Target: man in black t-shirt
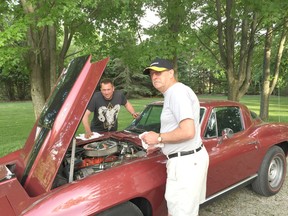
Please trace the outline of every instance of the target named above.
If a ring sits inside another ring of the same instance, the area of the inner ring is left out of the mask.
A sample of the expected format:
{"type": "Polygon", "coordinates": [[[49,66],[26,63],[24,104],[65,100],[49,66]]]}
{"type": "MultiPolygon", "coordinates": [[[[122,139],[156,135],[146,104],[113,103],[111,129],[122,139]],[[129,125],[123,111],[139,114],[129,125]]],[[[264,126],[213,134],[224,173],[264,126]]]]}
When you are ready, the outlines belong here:
{"type": "Polygon", "coordinates": [[[130,102],[127,100],[125,96],[121,91],[115,90],[113,83],[110,79],[103,79],[100,84],[100,92],[95,92],[91,100],[88,105],[87,109],[83,117],[82,121],[85,131],[85,138],[88,138],[93,135],[93,132],[97,132],[116,131],[118,126],[118,116],[120,109],[121,105],[124,105],[128,112],[130,112],[134,119],[138,116],[130,102]],[[89,125],[89,117],[92,112],[94,112],[94,116],[91,122],[91,125],[89,125]]]}

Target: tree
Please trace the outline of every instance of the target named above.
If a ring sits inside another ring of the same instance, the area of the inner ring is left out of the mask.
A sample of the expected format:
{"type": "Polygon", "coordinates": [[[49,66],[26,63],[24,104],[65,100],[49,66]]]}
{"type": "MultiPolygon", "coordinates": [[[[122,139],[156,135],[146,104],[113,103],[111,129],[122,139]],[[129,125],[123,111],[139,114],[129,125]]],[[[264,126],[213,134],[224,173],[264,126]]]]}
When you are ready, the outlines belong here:
{"type": "Polygon", "coordinates": [[[1,95],[5,98],[3,99],[14,100],[19,100],[30,99],[28,92],[29,92],[29,78],[28,74],[20,70],[21,67],[10,68],[4,67],[4,69],[0,70],[1,95]],[[9,69],[8,71],[6,70],[9,69]]]}
{"type": "MultiPolygon", "coordinates": [[[[119,26],[117,20],[127,20],[128,9],[135,8],[137,9],[139,4],[128,1],[124,2],[120,1],[93,1],[79,0],[75,1],[61,0],[54,1],[54,0],[43,1],[31,0],[21,0],[21,4],[25,13],[25,18],[28,24],[27,39],[29,50],[26,59],[30,71],[31,83],[31,94],[36,118],[41,111],[44,104],[59,74],[62,70],[64,66],[64,62],[70,46],[74,38],[75,43],[81,41],[81,37],[83,37],[82,43],[86,43],[90,40],[96,43],[98,38],[98,44],[100,39],[97,35],[97,28],[108,28],[112,26],[119,26]],[[121,10],[126,6],[125,12],[121,10]]],[[[87,54],[89,50],[80,52],[83,54],[87,54]]]]}
{"type": "Polygon", "coordinates": [[[31,83],[31,95],[34,109],[35,117],[39,115],[45,102],[59,75],[63,68],[65,58],[71,44],[74,35],[82,30],[81,25],[86,25],[87,29],[89,26],[89,16],[85,14],[81,7],[81,1],[74,1],[70,2],[64,0],[54,1],[35,1],[21,0],[21,4],[25,14],[24,18],[27,24],[27,41],[29,49],[26,56],[27,67],[29,67],[31,83]],[[62,38],[62,45],[59,39],[62,38]]]}
{"type": "Polygon", "coordinates": [[[228,87],[227,91],[229,100],[239,101],[242,96],[247,92],[250,85],[252,72],[252,64],[257,28],[257,24],[260,22],[257,14],[247,2],[243,3],[241,1],[233,0],[221,1],[223,0],[216,0],[215,3],[207,1],[201,8],[201,12],[199,17],[202,21],[202,24],[205,28],[201,30],[206,30],[201,34],[204,35],[204,39],[199,35],[198,38],[203,46],[208,50],[215,59],[219,65],[225,72],[228,83],[228,87]],[[214,36],[213,29],[217,36],[217,41],[214,41],[214,36]],[[207,37],[210,42],[208,43],[203,40],[207,37]],[[214,48],[217,43],[218,49],[214,48]],[[207,24],[208,22],[212,24],[207,24]]]}
{"type": "Polygon", "coordinates": [[[279,78],[281,60],[285,46],[287,36],[288,32],[288,17],[283,17],[283,23],[280,23],[281,28],[282,32],[279,38],[278,46],[273,64],[274,67],[272,69],[271,63],[272,59],[271,54],[272,56],[272,51],[273,45],[272,47],[273,35],[274,30],[271,23],[269,24],[266,31],[265,44],[264,54],[263,73],[262,84],[261,99],[260,112],[260,116],[263,120],[267,120],[269,115],[269,98],[274,90],[276,85],[279,78]]]}
{"type": "Polygon", "coordinates": [[[29,86],[29,79],[28,72],[23,59],[23,55],[26,51],[25,36],[25,26],[23,23],[22,14],[18,7],[10,3],[2,2],[0,6],[0,69],[0,74],[1,92],[5,99],[13,100],[22,99],[29,99],[29,95],[27,98],[27,89],[29,86]]]}
{"type": "MultiPolygon", "coordinates": [[[[85,0],[70,1],[66,0],[20,0],[21,3],[4,1],[0,6],[1,19],[0,30],[0,68],[11,73],[14,67],[19,71],[29,71],[31,80],[31,92],[36,118],[41,110],[59,74],[73,55],[93,54],[94,60],[100,59],[109,55],[112,60],[103,74],[115,78],[115,84],[130,96],[142,95],[144,96],[155,95],[147,76],[142,75],[143,68],[153,59],[157,56],[173,60],[178,77],[183,82],[192,86],[198,93],[215,92],[227,93],[229,100],[239,101],[242,96],[247,93],[253,79],[253,86],[258,92],[258,81],[262,80],[270,88],[267,92],[272,92],[278,79],[272,81],[271,74],[265,75],[262,79],[260,74],[263,57],[259,58],[260,47],[264,41],[263,32],[271,26],[272,30],[273,41],[280,39],[280,31],[285,31],[280,18],[286,17],[285,10],[287,3],[278,0],[268,3],[271,1],[225,0],[206,1],[174,0],[163,1],[153,0],[138,1],[128,0],[99,0],[95,1],[85,0]],[[149,8],[159,15],[160,22],[146,29],[140,29],[139,20],[143,15],[145,8],[149,8]],[[148,39],[142,39],[142,33],[148,35],[148,39]]],[[[278,64],[272,60],[266,70],[278,64]]],[[[271,52],[276,53],[274,42],[270,48],[271,52]]]]}
{"type": "MultiPolygon", "coordinates": [[[[205,82],[213,80],[212,74],[221,74],[224,70],[228,83],[227,88],[228,99],[239,101],[242,96],[248,91],[250,85],[252,74],[252,65],[255,42],[257,38],[257,26],[260,21],[257,15],[257,11],[254,11],[252,5],[247,2],[243,3],[237,0],[229,0],[225,1],[219,0],[215,2],[207,1],[196,1],[183,0],[179,1],[168,1],[164,2],[156,1],[147,1],[159,14],[161,21],[159,25],[155,26],[147,31],[152,36],[147,47],[150,48],[150,55],[156,54],[168,58],[173,59],[178,72],[178,67],[177,62],[181,57],[181,61],[186,63],[186,68],[190,68],[190,70],[182,70],[185,74],[178,76],[181,78],[188,77],[192,77],[195,70],[210,71],[211,79],[205,82]]],[[[208,84],[207,87],[211,89],[212,84],[208,84]]],[[[201,88],[205,88],[203,84],[201,88]]],[[[203,90],[198,92],[204,92],[203,90]]]]}

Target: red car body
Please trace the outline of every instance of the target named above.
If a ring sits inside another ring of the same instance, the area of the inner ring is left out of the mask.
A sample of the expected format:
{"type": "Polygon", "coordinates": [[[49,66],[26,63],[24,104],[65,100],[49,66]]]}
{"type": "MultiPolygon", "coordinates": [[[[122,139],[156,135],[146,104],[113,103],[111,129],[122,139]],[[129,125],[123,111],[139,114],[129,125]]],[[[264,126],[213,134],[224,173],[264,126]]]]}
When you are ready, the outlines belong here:
{"type": "MultiPolygon", "coordinates": [[[[164,197],[166,177],[166,165],[167,158],[159,151],[147,155],[141,144],[139,134],[147,130],[159,131],[159,118],[162,108],[162,102],[153,103],[147,106],[140,116],[124,131],[102,133],[101,137],[89,140],[75,139],[76,133],[88,103],[94,92],[109,59],[105,59],[95,63],[90,63],[92,56],[84,56],[73,60],[67,69],[62,73],[54,90],[47,102],[40,117],[36,122],[23,148],[7,155],[0,159],[0,207],[2,215],[102,215],[121,215],[120,211],[140,212],[132,215],[158,216],[167,215],[167,209],[164,197]],[[142,123],[152,109],[157,110],[147,126],[142,123]],[[101,151],[105,154],[99,156],[101,151]]],[[[283,184],[286,172],[286,158],[288,150],[288,125],[279,123],[264,123],[258,118],[244,105],[230,101],[211,101],[201,101],[201,122],[203,142],[210,156],[210,160],[207,184],[207,201],[240,185],[252,183],[253,187],[258,193],[269,196],[278,192],[283,184]],[[224,113],[225,119],[217,123],[222,109],[237,111],[234,118],[229,120],[229,114],[224,113]],[[233,129],[224,126],[219,132],[220,124],[227,120],[233,129]]]]}

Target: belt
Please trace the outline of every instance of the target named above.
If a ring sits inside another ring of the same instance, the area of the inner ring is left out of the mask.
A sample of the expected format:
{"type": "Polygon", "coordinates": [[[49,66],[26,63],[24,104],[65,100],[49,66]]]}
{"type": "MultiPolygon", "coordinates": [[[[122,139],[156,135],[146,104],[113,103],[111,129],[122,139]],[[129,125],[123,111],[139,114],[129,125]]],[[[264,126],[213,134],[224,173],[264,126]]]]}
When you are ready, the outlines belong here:
{"type": "Polygon", "coordinates": [[[180,152],[174,153],[167,155],[167,158],[170,159],[174,157],[178,157],[188,155],[193,154],[200,151],[202,149],[203,145],[202,143],[201,146],[196,149],[193,150],[180,152]]]}

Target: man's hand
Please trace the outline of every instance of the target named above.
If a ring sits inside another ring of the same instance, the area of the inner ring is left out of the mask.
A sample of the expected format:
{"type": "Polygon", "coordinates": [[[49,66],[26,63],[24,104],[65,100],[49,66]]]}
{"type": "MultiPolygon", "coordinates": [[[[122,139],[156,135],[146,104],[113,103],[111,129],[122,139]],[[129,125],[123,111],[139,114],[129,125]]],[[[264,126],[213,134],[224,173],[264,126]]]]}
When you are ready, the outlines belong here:
{"type": "Polygon", "coordinates": [[[159,143],[158,140],[158,138],[159,134],[153,131],[150,131],[148,132],[142,136],[142,140],[148,145],[154,145],[159,143]]]}
{"type": "Polygon", "coordinates": [[[88,139],[93,135],[93,132],[89,131],[91,132],[86,132],[85,134],[85,138],[88,139]]]}
{"type": "Polygon", "coordinates": [[[84,114],[83,119],[82,117],[82,121],[85,131],[85,135],[83,136],[87,139],[88,139],[93,135],[93,131],[92,133],[89,123],[89,115],[92,113],[87,109],[84,114]]]}
{"type": "Polygon", "coordinates": [[[132,116],[135,120],[139,115],[139,113],[135,113],[137,112],[133,113],[132,112],[132,116]]]}

